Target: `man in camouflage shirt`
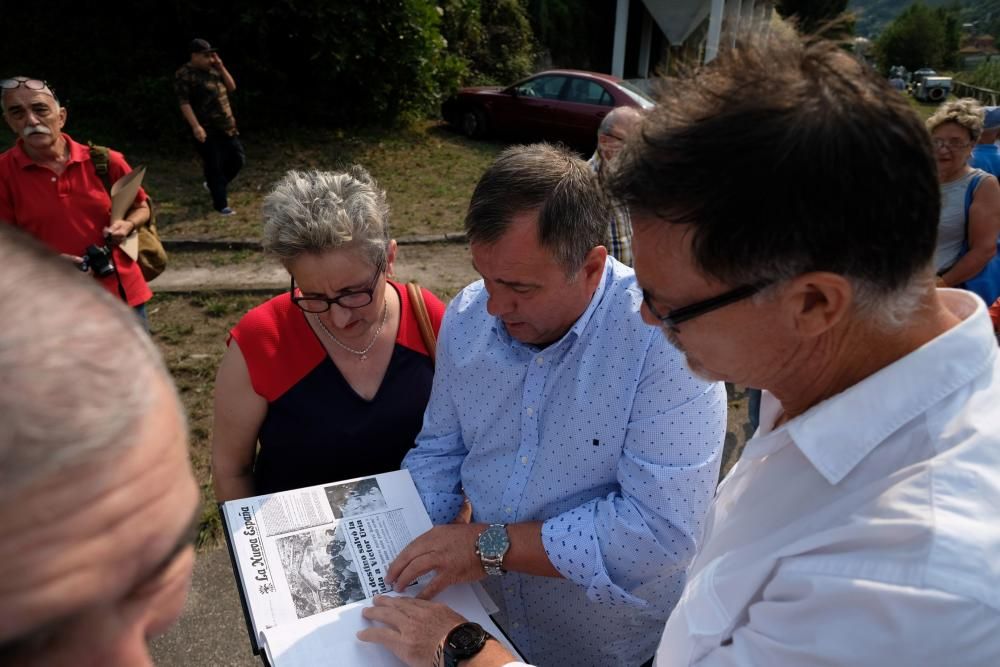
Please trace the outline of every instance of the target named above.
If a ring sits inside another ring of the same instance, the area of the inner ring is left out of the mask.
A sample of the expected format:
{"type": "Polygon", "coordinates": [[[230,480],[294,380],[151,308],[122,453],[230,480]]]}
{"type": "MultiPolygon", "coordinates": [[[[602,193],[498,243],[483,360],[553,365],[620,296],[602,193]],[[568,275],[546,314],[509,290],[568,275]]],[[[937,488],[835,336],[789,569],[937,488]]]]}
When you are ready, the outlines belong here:
{"type": "Polygon", "coordinates": [[[182,114],[191,127],[197,151],[203,161],[205,185],[211,194],[214,209],[223,215],[231,215],[236,212],[228,205],[227,186],[237,175],[245,163],[245,155],[227,95],[237,88],[234,79],[224,65],[216,49],[203,39],[193,39],[190,49],[190,61],[176,70],[174,86],[182,114]]]}

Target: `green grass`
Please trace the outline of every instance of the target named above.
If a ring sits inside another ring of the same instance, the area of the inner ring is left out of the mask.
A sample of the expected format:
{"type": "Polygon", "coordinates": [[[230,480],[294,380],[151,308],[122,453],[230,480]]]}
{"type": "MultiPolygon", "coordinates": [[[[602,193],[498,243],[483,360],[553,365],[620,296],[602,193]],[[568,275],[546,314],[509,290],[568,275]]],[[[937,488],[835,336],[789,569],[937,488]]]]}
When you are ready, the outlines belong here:
{"type": "Polygon", "coordinates": [[[211,479],[210,450],[214,377],[224,350],[227,332],[246,311],[263,301],[267,297],[217,293],[189,296],[158,294],[149,304],[151,330],[177,387],[188,417],[192,464],[201,492],[203,508],[199,545],[214,545],[221,535],[219,528],[211,479]]]}
{"type": "Polygon", "coordinates": [[[247,154],[247,165],[230,187],[230,205],[237,210],[236,216],[224,217],[214,213],[202,184],[201,166],[193,151],[181,149],[164,152],[136,145],[126,156],[133,165],[147,165],[146,185],[155,202],[160,233],[164,238],[236,239],[260,239],[260,204],[274,183],[289,169],[338,169],[357,162],[368,169],[386,191],[392,211],[392,232],[395,237],[461,231],[465,211],[476,182],[504,144],[468,140],[440,124],[430,121],[402,130],[362,130],[352,133],[330,130],[291,130],[264,136],[242,135],[247,154]]]}
{"type": "MultiPolygon", "coordinates": [[[[940,108],[941,104],[937,103],[919,101],[911,95],[907,94],[906,97],[910,105],[918,114],[923,120],[927,119],[940,108]]],[[[949,100],[956,99],[953,97],[948,97],[949,100]]]]}

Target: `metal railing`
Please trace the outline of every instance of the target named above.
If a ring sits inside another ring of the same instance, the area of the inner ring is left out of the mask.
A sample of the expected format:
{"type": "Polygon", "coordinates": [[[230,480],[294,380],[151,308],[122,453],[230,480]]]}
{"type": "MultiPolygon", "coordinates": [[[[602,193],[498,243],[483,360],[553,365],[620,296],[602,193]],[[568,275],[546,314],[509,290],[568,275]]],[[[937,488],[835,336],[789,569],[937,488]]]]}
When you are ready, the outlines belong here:
{"type": "Polygon", "coordinates": [[[977,87],[954,79],[953,84],[952,93],[957,97],[971,97],[976,99],[985,105],[990,106],[997,106],[1000,99],[1000,91],[977,87]]]}

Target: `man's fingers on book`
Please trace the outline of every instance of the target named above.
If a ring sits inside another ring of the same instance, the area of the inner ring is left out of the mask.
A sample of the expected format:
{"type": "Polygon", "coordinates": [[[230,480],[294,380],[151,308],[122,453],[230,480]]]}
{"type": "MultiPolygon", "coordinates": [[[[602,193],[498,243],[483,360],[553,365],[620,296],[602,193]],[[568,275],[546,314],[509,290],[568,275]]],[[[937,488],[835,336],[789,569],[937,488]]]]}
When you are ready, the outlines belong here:
{"type": "MultiPolygon", "coordinates": [[[[390,565],[386,578],[386,583],[390,585],[394,584],[400,579],[399,574],[403,572],[417,554],[420,553],[419,548],[419,543],[420,537],[418,537],[400,552],[390,565]]],[[[404,578],[402,581],[407,582],[404,578]]],[[[405,589],[405,582],[403,587],[405,589]]]]}
{"type": "Polygon", "coordinates": [[[411,582],[415,582],[423,575],[437,568],[431,554],[421,554],[409,562],[399,575],[394,585],[395,592],[401,592],[406,589],[411,582]]]}
{"type": "Polygon", "coordinates": [[[367,620],[380,622],[393,629],[394,632],[398,632],[407,616],[400,608],[383,603],[376,606],[365,607],[362,611],[362,616],[367,620]]]}

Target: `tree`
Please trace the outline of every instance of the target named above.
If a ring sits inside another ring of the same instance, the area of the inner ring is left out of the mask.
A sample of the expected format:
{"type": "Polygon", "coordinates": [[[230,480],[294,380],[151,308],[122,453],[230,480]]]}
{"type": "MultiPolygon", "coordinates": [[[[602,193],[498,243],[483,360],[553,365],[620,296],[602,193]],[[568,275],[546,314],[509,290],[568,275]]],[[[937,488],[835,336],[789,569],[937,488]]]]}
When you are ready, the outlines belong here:
{"type": "Polygon", "coordinates": [[[911,71],[924,67],[944,68],[953,66],[957,57],[959,24],[955,6],[932,9],[919,1],[906,9],[885,29],[876,42],[876,52],[881,69],[886,73],[891,66],[902,65],[911,71]]]}
{"type": "Polygon", "coordinates": [[[535,57],[535,39],[525,6],[521,0],[445,0],[442,4],[441,32],[447,42],[449,52],[462,61],[465,67],[463,83],[488,84],[508,84],[531,73],[535,57]]]}

